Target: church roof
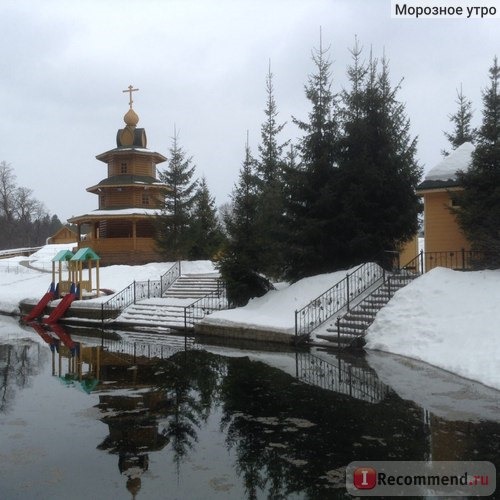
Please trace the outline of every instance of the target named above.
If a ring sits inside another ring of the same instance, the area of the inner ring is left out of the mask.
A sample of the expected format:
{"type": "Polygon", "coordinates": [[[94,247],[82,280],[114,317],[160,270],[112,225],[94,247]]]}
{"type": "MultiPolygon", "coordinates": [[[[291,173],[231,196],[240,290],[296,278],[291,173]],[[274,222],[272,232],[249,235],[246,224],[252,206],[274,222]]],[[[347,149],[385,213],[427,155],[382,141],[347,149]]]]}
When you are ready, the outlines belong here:
{"type": "Polygon", "coordinates": [[[107,163],[111,157],[115,156],[128,155],[131,153],[142,154],[154,157],[155,163],[161,163],[167,160],[167,158],[161,154],[156,152],[151,151],[147,148],[131,146],[121,146],[97,155],[95,158],[106,163],[107,163]]]}
{"type": "Polygon", "coordinates": [[[107,218],[114,219],[126,218],[129,219],[142,219],[154,216],[158,216],[162,214],[160,209],[134,208],[124,208],[122,209],[98,209],[88,213],[77,216],[74,216],[68,219],[68,222],[73,223],[89,221],[104,220],[107,218]]]}
{"type": "Polygon", "coordinates": [[[467,142],[460,146],[432,168],[425,177],[423,182],[416,188],[419,190],[445,188],[459,186],[457,175],[458,171],[467,171],[472,161],[472,154],[475,149],[473,143],[467,142]]]}
{"type": "Polygon", "coordinates": [[[100,181],[97,185],[87,188],[87,191],[92,191],[104,186],[125,186],[138,185],[142,186],[147,185],[153,185],[159,187],[168,187],[167,185],[159,181],[155,178],[150,176],[145,176],[129,174],[122,174],[106,178],[100,181]]]}

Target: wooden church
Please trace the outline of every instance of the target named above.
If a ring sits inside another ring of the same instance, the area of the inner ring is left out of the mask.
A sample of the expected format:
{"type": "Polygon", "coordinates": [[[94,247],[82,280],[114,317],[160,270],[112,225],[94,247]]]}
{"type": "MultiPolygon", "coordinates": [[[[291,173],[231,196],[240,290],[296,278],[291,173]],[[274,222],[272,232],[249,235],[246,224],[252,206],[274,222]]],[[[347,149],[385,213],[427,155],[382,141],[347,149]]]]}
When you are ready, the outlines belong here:
{"type": "Polygon", "coordinates": [[[116,138],[116,147],[95,157],[107,165],[107,176],[97,184],[87,188],[87,191],[98,196],[98,209],[92,212],[70,218],[69,222],[76,225],[78,229],[78,248],[90,247],[101,257],[101,265],[120,264],[140,264],[161,260],[154,241],[155,227],[155,219],[160,213],[164,203],[165,194],[170,188],[157,179],[157,165],[165,161],[165,157],[159,153],[148,150],[145,129],[136,127],[140,119],[133,108],[132,92],[139,90],[130,87],[122,92],[129,92],[129,109],[124,117],[125,127],[118,130],[116,138]]]}

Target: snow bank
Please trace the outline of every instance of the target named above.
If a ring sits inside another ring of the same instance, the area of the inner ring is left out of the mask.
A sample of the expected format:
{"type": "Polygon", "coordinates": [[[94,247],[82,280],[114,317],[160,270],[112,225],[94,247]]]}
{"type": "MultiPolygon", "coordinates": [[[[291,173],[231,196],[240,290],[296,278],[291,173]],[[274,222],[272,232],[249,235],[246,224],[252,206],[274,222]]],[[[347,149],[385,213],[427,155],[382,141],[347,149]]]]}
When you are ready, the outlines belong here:
{"type": "Polygon", "coordinates": [[[436,268],[399,291],[383,310],[379,312],[373,325],[369,328],[367,338],[367,348],[389,352],[417,359],[500,390],[500,271],[460,272],[442,268],[436,268]]]}
{"type": "MultiPolygon", "coordinates": [[[[57,244],[55,245],[47,245],[29,257],[16,257],[4,259],[0,259],[0,311],[7,314],[19,314],[18,303],[24,299],[40,299],[49,288],[52,280],[52,258],[61,250],[72,249],[75,244],[57,244]]],[[[138,266],[120,265],[100,267],[100,287],[114,291],[119,292],[134,281],[159,280],[162,275],[171,268],[174,263],[170,262],[158,262],[138,266]]],[[[182,273],[212,273],[216,271],[211,261],[181,262],[182,273]]],[[[84,302],[89,304],[93,302],[107,300],[107,295],[102,297],[84,302]]]]}
{"type": "Polygon", "coordinates": [[[205,324],[256,329],[295,334],[295,310],[300,309],[338,282],[345,278],[346,274],[351,272],[359,266],[351,269],[305,278],[289,286],[276,290],[271,291],[262,297],[250,300],[246,306],[230,310],[226,310],[214,313],[207,317],[201,322],[205,324]]]}

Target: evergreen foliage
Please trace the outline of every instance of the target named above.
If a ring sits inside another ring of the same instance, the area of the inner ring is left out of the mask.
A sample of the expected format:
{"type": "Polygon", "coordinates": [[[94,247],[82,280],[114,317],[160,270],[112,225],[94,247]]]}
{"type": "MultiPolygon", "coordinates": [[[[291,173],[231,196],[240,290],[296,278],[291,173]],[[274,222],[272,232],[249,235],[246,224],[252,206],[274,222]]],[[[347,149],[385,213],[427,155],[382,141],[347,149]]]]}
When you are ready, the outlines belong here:
{"type": "Polygon", "coordinates": [[[367,67],[360,60],[361,50],[357,43],[352,51],[353,63],[348,72],[352,89],[343,93],[343,133],[340,141],[339,170],[336,193],[340,210],[336,225],[340,241],[335,258],[335,266],[341,267],[371,260],[390,265],[390,251],[396,251],[416,234],[421,205],[415,191],[422,172],[416,160],[416,139],[410,136],[410,122],[406,116],[404,104],[398,101],[396,95],[400,85],[393,88],[390,83],[388,63],[384,56],[380,66],[371,54],[367,67]]]}
{"type": "Polygon", "coordinates": [[[302,277],[327,271],[332,268],[331,258],[335,253],[336,242],[330,231],[330,221],[337,211],[334,187],[336,182],[339,126],[337,122],[338,114],[337,100],[331,89],[332,81],[328,51],[320,44],[320,49],[313,49],[312,58],[317,71],[310,75],[304,92],[312,107],[306,122],[293,118],[294,122],[304,134],[297,147],[301,161],[296,165],[289,165],[287,169],[286,203],[287,251],[287,263],[285,272],[288,279],[296,280],[302,277]]]}
{"type": "MultiPolygon", "coordinates": [[[[477,131],[471,127],[471,122],[473,114],[472,106],[472,102],[463,95],[462,84],[459,90],[457,90],[457,98],[455,102],[458,106],[457,112],[448,116],[454,127],[453,131],[450,133],[445,132],[445,135],[454,150],[466,142],[474,143],[477,131]]],[[[448,156],[448,152],[443,150],[443,155],[448,156]]]]}
{"type": "Polygon", "coordinates": [[[169,160],[166,169],[158,173],[160,181],[168,185],[171,189],[166,193],[164,207],[161,214],[157,219],[156,241],[158,248],[167,260],[179,260],[187,257],[190,246],[190,219],[195,201],[197,182],[192,179],[196,167],[192,164],[192,158],[187,156],[183,148],[179,144],[178,135],[175,130],[172,140],[172,144],[169,150],[169,160]]]}
{"type": "Polygon", "coordinates": [[[477,145],[472,157],[472,163],[468,171],[459,173],[459,180],[464,189],[459,202],[460,208],[456,212],[460,226],[471,243],[473,249],[484,253],[484,264],[493,267],[500,267],[500,68],[496,56],[489,71],[489,87],[484,90],[482,96],[483,101],[482,124],[477,133],[477,145]]]}
{"type": "Polygon", "coordinates": [[[222,246],[224,239],[223,233],[217,218],[217,211],[215,207],[215,201],[210,192],[204,176],[199,183],[194,202],[194,206],[190,224],[190,232],[188,257],[193,260],[206,259],[213,259],[222,246]]]}
{"type": "Polygon", "coordinates": [[[283,254],[284,226],[283,214],[284,210],[283,188],[284,180],[284,168],[283,151],[289,142],[279,143],[278,137],[286,123],[278,124],[277,119],[278,112],[274,96],[273,75],[270,68],[266,80],[266,88],[267,96],[265,112],[266,119],[261,128],[261,142],[258,148],[259,152],[259,158],[256,162],[256,170],[258,194],[256,219],[261,245],[261,250],[259,254],[259,271],[266,275],[276,279],[280,278],[283,267],[283,254]]]}
{"type": "Polygon", "coordinates": [[[245,157],[240,171],[239,180],[232,193],[232,199],[233,207],[231,212],[227,212],[227,217],[225,221],[225,226],[227,231],[228,241],[218,265],[221,274],[226,283],[229,301],[236,306],[241,306],[246,304],[250,298],[263,295],[271,288],[268,282],[259,275],[257,271],[262,247],[257,221],[258,199],[258,179],[256,174],[255,160],[251,154],[247,141],[245,152],[245,157]]]}

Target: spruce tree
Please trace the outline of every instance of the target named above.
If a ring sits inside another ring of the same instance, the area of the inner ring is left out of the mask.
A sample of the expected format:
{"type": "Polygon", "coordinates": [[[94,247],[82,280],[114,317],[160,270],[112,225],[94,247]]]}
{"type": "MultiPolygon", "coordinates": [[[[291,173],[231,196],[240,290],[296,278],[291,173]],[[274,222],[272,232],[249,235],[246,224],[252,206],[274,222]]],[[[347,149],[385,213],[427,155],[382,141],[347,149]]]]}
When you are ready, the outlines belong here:
{"type": "Polygon", "coordinates": [[[334,196],[338,141],[337,100],[331,89],[332,81],[328,49],[324,49],[321,40],[319,49],[313,49],[312,59],[317,71],[310,75],[304,92],[311,105],[307,122],[294,118],[294,122],[304,134],[300,139],[297,148],[300,155],[300,163],[295,167],[287,168],[286,219],[288,237],[287,242],[287,260],[286,275],[288,279],[295,280],[307,276],[335,269],[334,261],[336,242],[330,231],[331,220],[336,218],[337,209],[334,196]]]}
{"type": "Polygon", "coordinates": [[[247,143],[245,147],[245,157],[240,171],[239,180],[233,191],[231,198],[233,206],[225,221],[228,240],[218,265],[221,274],[227,285],[228,297],[232,304],[238,306],[245,305],[250,298],[263,295],[270,288],[268,283],[257,272],[261,249],[260,235],[256,217],[258,208],[258,181],[255,170],[255,160],[251,154],[247,138],[247,143]]]}
{"type": "MultiPolygon", "coordinates": [[[[471,122],[473,114],[472,106],[472,102],[463,94],[462,85],[460,85],[460,89],[457,92],[457,98],[455,102],[458,106],[457,112],[448,116],[454,127],[453,131],[450,133],[445,132],[446,137],[450,143],[453,151],[466,142],[474,143],[476,132],[471,126],[471,122]]],[[[443,150],[443,155],[448,156],[449,152],[443,150]]]]}
{"type": "Polygon", "coordinates": [[[339,242],[337,260],[338,266],[346,266],[372,260],[389,264],[390,251],[398,251],[403,244],[415,235],[418,227],[418,215],[421,210],[420,202],[415,191],[421,175],[421,168],[416,161],[416,139],[409,135],[410,122],[406,115],[404,104],[398,101],[396,96],[399,86],[391,87],[388,63],[384,56],[379,70],[378,63],[371,55],[367,68],[360,61],[361,49],[356,45],[352,51],[353,63],[348,72],[352,89],[343,93],[343,134],[339,159],[339,175],[337,181],[337,194],[340,206],[340,212],[336,227],[337,238],[339,242]]]}
{"type": "Polygon", "coordinates": [[[258,148],[259,152],[259,158],[256,162],[256,170],[258,185],[258,191],[257,222],[261,244],[261,248],[258,265],[259,271],[277,280],[280,276],[283,268],[283,253],[284,225],[283,219],[284,203],[283,195],[284,169],[283,150],[289,142],[279,143],[278,137],[285,125],[277,123],[278,112],[274,96],[273,77],[270,66],[266,79],[266,89],[267,97],[265,111],[266,120],[261,127],[261,142],[258,148]]]}
{"type": "Polygon", "coordinates": [[[188,254],[189,258],[194,260],[203,259],[213,259],[221,247],[224,239],[222,231],[217,218],[217,211],[215,207],[215,200],[211,195],[205,177],[201,177],[195,197],[193,212],[190,223],[190,246],[188,254]]]}
{"type": "Polygon", "coordinates": [[[500,69],[496,56],[489,70],[489,87],[484,90],[482,96],[483,103],[482,124],[477,133],[477,145],[472,157],[472,162],[468,171],[459,173],[459,182],[465,188],[459,200],[460,207],[456,212],[460,226],[471,243],[473,249],[483,253],[482,264],[493,267],[500,267],[500,118],[500,69]]]}
{"type": "Polygon", "coordinates": [[[160,181],[168,185],[170,189],[166,194],[164,207],[161,214],[157,219],[156,243],[159,249],[167,260],[177,260],[187,258],[190,245],[190,220],[195,199],[195,192],[198,182],[192,180],[195,169],[191,157],[187,157],[185,152],[179,144],[178,134],[175,129],[169,153],[169,160],[166,168],[158,174],[160,181]]]}

